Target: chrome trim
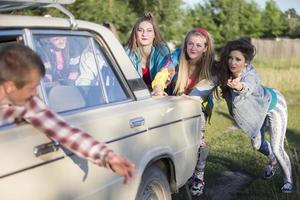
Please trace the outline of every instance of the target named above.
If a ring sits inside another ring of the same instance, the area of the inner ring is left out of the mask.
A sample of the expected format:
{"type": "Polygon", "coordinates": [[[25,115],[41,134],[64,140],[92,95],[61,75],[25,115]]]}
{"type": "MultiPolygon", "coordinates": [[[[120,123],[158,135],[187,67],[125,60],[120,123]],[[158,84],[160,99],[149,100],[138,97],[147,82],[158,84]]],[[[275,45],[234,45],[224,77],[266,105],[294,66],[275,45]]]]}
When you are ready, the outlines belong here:
{"type": "Polygon", "coordinates": [[[131,128],[133,128],[145,125],[145,121],[143,117],[135,117],[137,118],[130,119],[129,124],[131,128]]]}
{"type": "Polygon", "coordinates": [[[52,142],[39,145],[34,147],[33,150],[33,154],[37,157],[41,156],[42,155],[56,151],[58,151],[58,150],[60,146],[59,142],[57,141],[52,141],[52,142]]]}

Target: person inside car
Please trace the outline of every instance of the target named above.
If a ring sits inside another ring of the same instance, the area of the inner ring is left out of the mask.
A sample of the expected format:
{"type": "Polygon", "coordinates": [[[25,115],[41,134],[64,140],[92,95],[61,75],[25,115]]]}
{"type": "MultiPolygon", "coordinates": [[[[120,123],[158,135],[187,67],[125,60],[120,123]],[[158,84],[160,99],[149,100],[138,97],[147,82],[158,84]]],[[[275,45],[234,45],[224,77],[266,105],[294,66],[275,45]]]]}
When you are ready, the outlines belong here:
{"type": "Polygon", "coordinates": [[[46,70],[40,57],[30,48],[20,44],[14,44],[6,47],[0,51],[0,126],[10,123],[25,121],[42,131],[51,139],[57,141],[63,146],[81,157],[89,160],[95,164],[105,167],[124,177],[124,183],[127,184],[132,178],[135,172],[135,165],[130,161],[115,153],[103,143],[96,140],[86,132],[67,123],[57,114],[48,108],[37,96],[36,91],[41,79],[45,74],[46,70]]]}
{"type": "Polygon", "coordinates": [[[47,38],[45,43],[47,46],[47,48],[43,48],[43,56],[44,64],[46,68],[45,80],[51,82],[56,82],[63,85],[74,85],[75,81],[79,75],[79,61],[80,57],[79,48],[75,44],[71,44],[70,39],[65,36],[52,36],[54,37],[47,38]]]}

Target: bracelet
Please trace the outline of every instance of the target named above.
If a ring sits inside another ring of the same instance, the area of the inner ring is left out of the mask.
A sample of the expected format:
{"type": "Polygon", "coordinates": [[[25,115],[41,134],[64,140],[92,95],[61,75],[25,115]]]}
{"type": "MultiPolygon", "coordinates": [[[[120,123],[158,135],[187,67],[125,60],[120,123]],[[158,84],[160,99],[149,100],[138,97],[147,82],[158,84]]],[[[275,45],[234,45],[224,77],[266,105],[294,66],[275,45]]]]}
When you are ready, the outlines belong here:
{"type": "Polygon", "coordinates": [[[243,91],[244,87],[242,83],[242,87],[239,91],[238,89],[239,92],[243,91]]]}

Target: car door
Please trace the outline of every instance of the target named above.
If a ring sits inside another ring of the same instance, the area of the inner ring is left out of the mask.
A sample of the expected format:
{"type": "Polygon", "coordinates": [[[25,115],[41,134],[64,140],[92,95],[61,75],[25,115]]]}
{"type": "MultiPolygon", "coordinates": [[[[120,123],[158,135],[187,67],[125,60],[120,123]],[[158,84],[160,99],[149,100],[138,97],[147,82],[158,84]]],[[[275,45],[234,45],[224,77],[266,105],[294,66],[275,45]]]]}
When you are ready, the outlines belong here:
{"type": "MultiPolygon", "coordinates": [[[[131,137],[137,137],[147,130],[145,119],[142,111],[144,107],[140,106],[136,107],[133,95],[125,88],[117,74],[116,70],[112,69],[113,64],[98,43],[87,33],[79,33],[57,32],[53,35],[50,31],[32,31],[26,30],[19,33],[21,37],[39,53],[45,62],[47,62],[43,51],[49,50],[47,44],[42,42],[48,42],[49,36],[66,37],[71,40],[75,40],[76,45],[81,45],[81,53],[87,53],[86,58],[94,60],[89,62],[96,65],[96,72],[95,79],[89,83],[70,83],[66,81],[50,81],[45,78],[41,81],[39,92],[40,97],[51,107],[62,115],[72,125],[79,127],[93,135],[97,139],[109,143],[113,143],[112,148],[118,153],[135,160],[135,158],[127,148],[131,143],[124,142],[116,143],[131,137]],[[102,63],[96,57],[101,55],[102,63]]],[[[116,195],[119,193],[111,193],[123,184],[121,178],[109,170],[94,165],[80,158],[63,148],[57,148],[56,144],[39,131],[26,123],[17,124],[7,124],[0,129],[0,154],[2,166],[0,170],[0,199],[72,199],[76,198],[89,199],[115,199],[111,195],[116,195]]],[[[147,141],[143,140],[146,146],[147,141]]]]}

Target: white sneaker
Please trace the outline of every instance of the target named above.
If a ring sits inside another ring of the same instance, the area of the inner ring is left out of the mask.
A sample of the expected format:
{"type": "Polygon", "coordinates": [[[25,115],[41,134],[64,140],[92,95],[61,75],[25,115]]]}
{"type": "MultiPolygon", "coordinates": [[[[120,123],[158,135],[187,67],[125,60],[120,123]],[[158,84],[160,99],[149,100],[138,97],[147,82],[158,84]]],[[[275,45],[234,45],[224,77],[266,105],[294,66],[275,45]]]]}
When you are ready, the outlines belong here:
{"type": "Polygon", "coordinates": [[[272,165],[266,165],[264,169],[264,174],[263,175],[265,179],[269,179],[273,177],[275,173],[275,171],[276,171],[272,165]]]}
{"type": "Polygon", "coordinates": [[[285,183],[281,189],[282,192],[285,193],[292,193],[293,191],[293,184],[288,182],[286,183],[285,183]]]}
{"type": "Polygon", "coordinates": [[[275,173],[277,168],[278,168],[278,162],[274,163],[276,164],[271,163],[265,166],[263,174],[263,176],[265,179],[269,179],[273,177],[275,173]]]}
{"type": "Polygon", "coordinates": [[[193,183],[190,189],[191,194],[194,196],[199,196],[203,194],[204,192],[204,190],[205,182],[197,178],[194,178],[193,183]]]}

